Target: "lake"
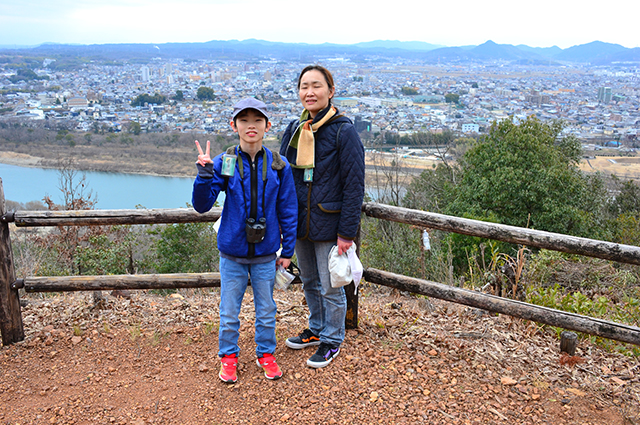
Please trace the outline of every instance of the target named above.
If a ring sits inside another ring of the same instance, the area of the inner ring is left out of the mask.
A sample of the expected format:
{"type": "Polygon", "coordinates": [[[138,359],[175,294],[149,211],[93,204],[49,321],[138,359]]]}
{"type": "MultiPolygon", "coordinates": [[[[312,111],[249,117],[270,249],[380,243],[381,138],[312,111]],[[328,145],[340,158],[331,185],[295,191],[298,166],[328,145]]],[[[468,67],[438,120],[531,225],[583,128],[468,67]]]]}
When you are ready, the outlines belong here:
{"type": "MultiPolygon", "coordinates": [[[[82,174],[86,175],[87,191],[91,190],[98,201],[95,209],[135,209],[138,205],[148,209],[163,208],[182,208],[191,202],[191,196],[194,178],[154,176],[148,175],[88,171],[83,172],[78,171],[77,178],[81,178],[82,174]]],[[[0,176],[4,190],[5,199],[25,204],[31,201],[41,201],[46,194],[56,203],[60,205],[63,201],[62,194],[59,188],[59,176],[57,170],[15,166],[0,163],[0,176]]],[[[384,191],[371,187],[367,187],[367,192],[373,201],[377,200],[384,191]]],[[[225,193],[221,193],[218,198],[219,205],[223,205],[225,193]]],[[[403,197],[407,190],[402,189],[401,193],[403,197]]]]}
{"type": "MultiPolygon", "coordinates": [[[[169,177],[131,174],[100,172],[88,172],[78,172],[77,179],[81,178],[82,174],[86,175],[87,193],[90,189],[97,198],[96,209],[133,209],[139,206],[150,209],[155,208],[179,208],[184,207],[191,202],[191,196],[194,178],[169,177]]],[[[24,204],[31,201],[41,201],[46,194],[56,203],[60,204],[64,201],[59,186],[59,175],[57,169],[47,169],[24,167],[4,164],[0,164],[0,175],[4,191],[5,199],[24,204]]]]}

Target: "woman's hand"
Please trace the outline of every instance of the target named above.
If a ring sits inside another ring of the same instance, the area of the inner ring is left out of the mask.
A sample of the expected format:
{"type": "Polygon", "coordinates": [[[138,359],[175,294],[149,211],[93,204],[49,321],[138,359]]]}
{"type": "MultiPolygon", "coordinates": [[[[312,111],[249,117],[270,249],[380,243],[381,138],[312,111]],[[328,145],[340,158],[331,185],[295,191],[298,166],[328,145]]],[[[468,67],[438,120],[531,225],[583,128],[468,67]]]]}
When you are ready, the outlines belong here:
{"type": "Polygon", "coordinates": [[[341,255],[344,253],[346,253],[353,243],[353,241],[343,239],[339,237],[338,236],[337,242],[338,250],[338,254],[341,255]]]}
{"type": "Polygon", "coordinates": [[[291,259],[282,258],[278,258],[276,261],[276,267],[280,265],[282,265],[284,269],[288,268],[291,262],[291,259]]]}
{"type": "Polygon", "coordinates": [[[195,143],[199,153],[197,162],[196,163],[204,167],[207,163],[213,163],[213,162],[210,156],[210,142],[211,141],[207,140],[206,147],[206,152],[203,153],[202,149],[198,141],[196,139],[195,143]]]}

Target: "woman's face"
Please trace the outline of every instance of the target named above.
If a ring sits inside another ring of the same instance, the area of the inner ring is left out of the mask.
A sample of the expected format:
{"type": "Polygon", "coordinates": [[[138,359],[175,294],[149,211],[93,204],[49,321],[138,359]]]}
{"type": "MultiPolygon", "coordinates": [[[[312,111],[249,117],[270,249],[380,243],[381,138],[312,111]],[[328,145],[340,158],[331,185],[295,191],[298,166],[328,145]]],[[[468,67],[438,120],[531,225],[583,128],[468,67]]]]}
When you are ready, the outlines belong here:
{"type": "Polygon", "coordinates": [[[317,70],[313,69],[313,70],[308,71],[301,77],[300,82],[299,95],[302,105],[309,111],[312,118],[315,118],[318,112],[327,107],[331,98],[333,97],[335,90],[333,87],[330,89],[325,79],[324,74],[317,70]]]}

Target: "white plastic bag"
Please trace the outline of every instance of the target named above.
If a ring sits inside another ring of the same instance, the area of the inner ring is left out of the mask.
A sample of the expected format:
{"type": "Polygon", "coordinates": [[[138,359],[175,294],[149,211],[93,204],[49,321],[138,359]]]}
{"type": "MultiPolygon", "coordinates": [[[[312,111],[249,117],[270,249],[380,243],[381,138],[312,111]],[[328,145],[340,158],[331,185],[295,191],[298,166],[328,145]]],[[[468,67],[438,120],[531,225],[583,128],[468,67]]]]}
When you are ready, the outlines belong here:
{"type": "Polygon", "coordinates": [[[422,234],[423,248],[425,250],[430,250],[431,248],[430,242],[430,238],[429,234],[427,230],[422,230],[422,234]]]}
{"type": "Polygon", "coordinates": [[[357,293],[358,286],[363,274],[363,266],[356,253],[355,244],[353,244],[351,248],[347,252],[348,257],[351,268],[352,278],[354,282],[355,288],[355,293],[357,293]]]}
{"type": "Polygon", "coordinates": [[[294,280],[295,276],[287,271],[282,265],[278,265],[276,272],[275,281],[274,285],[276,289],[283,290],[288,289],[292,281],[294,280]]]}
{"type": "Polygon", "coordinates": [[[356,291],[362,276],[363,271],[363,267],[359,259],[356,254],[356,245],[354,242],[345,254],[339,255],[337,245],[332,248],[329,255],[329,268],[331,279],[331,283],[334,288],[345,286],[353,281],[355,285],[356,291]]]}

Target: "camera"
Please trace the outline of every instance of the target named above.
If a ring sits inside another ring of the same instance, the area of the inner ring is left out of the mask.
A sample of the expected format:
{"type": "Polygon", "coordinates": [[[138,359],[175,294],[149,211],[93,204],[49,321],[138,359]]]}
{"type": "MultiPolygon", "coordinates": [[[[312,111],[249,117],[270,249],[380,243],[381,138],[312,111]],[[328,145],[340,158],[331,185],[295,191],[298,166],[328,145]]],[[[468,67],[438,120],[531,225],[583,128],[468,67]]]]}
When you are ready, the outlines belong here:
{"type": "Polygon", "coordinates": [[[254,244],[259,243],[263,241],[266,233],[266,220],[264,217],[257,220],[257,221],[253,218],[247,218],[245,227],[247,242],[254,244]]]}

